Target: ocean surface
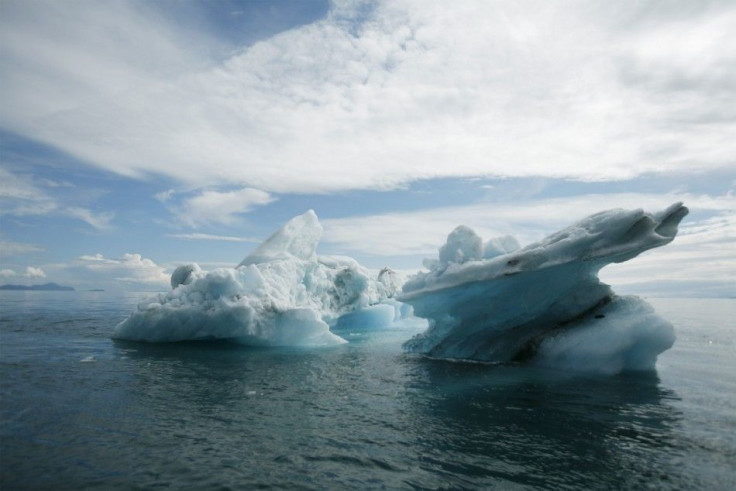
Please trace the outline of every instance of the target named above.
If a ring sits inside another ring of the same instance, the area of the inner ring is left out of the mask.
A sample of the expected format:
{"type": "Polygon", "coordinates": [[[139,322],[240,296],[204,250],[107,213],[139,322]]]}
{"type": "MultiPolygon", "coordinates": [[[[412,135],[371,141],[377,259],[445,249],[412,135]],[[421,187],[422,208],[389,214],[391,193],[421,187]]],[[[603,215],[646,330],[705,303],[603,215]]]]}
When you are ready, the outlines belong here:
{"type": "Polygon", "coordinates": [[[103,292],[0,292],[0,489],[505,489],[736,489],[736,299],[648,299],[658,312],[674,324],[678,338],[674,347],[659,358],[657,371],[609,377],[508,366],[445,362],[402,353],[400,345],[412,332],[349,333],[350,344],[324,349],[254,349],[225,343],[154,345],[111,341],[112,329],[148,294],[113,295],[103,292]]]}

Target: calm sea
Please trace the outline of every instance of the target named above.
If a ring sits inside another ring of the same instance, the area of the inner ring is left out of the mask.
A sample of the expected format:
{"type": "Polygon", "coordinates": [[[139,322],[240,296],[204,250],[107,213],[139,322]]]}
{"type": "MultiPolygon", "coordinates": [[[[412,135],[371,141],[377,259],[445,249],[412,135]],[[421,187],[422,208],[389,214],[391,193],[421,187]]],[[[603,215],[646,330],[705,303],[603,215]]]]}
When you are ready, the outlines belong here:
{"type": "Polygon", "coordinates": [[[289,489],[679,489],[736,490],[736,299],[650,299],[656,309],[673,323],[679,336],[674,348],[660,357],[657,372],[598,377],[517,367],[443,362],[402,353],[400,346],[411,332],[352,333],[350,344],[326,349],[253,349],[227,344],[152,345],[114,342],[109,337],[114,326],[130,312],[143,295],[116,296],[90,292],[0,292],[0,467],[0,489],[241,489],[264,488],[289,489]]]}

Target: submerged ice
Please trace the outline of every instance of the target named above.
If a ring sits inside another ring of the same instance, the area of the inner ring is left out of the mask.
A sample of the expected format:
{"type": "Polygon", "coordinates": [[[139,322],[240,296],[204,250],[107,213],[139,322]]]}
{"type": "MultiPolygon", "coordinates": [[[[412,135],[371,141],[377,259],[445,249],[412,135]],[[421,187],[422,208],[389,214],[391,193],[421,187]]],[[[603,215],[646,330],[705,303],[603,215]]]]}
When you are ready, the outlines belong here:
{"type": "Polygon", "coordinates": [[[440,248],[438,260],[424,262],[428,272],[418,274],[405,283],[397,299],[413,306],[415,315],[428,319],[430,328],[405,343],[405,350],[437,357],[500,362],[524,361],[544,365],[615,373],[621,370],[653,369],[658,354],[672,346],[675,337],[672,326],[656,314],[645,301],[637,297],[620,297],[598,279],[598,271],[607,264],[626,261],[649,249],[667,244],[675,238],[678,224],[689,211],[680,203],[676,203],[661,212],[652,214],[639,210],[628,211],[617,209],[595,214],[540,241],[520,249],[514,238],[506,237],[484,243],[471,228],[460,226],[450,233],[446,244],[440,248]]]}
{"type": "Polygon", "coordinates": [[[374,276],[350,257],[316,256],[316,249],[322,234],[322,228],[315,213],[311,210],[288,222],[247,257],[235,268],[224,268],[206,272],[196,264],[181,265],[171,275],[172,290],[141,303],[133,314],[115,328],[114,337],[120,339],[155,342],[169,342],[189,340],[230,339],[252,345],[283,346],[313,346],[345,343],[344,339],[329,330],[343,315],[350,314],[364,322],[388,322],[401,312],[400,305],[391,299],[398,288],[393,272],[387,268],[374,276]]]}

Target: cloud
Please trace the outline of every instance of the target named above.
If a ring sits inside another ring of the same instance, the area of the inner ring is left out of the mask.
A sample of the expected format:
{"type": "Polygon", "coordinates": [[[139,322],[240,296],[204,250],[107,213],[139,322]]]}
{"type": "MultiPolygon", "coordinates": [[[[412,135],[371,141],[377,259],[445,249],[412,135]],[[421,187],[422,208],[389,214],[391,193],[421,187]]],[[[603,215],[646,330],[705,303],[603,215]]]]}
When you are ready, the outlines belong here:
{"type": "Polygon", "coordinates": [[[140,254],[128,253],[119,258],[107,258],[100,253],[93,255],[83,255],[70,269],[76,270],[77,274],[82,273],[87,282],[96,281],[104,283],[112,280],[129,284],[141,284],[149,286],[163,286],[169,284],[169,275],[165,274],[165,269],[149,259],[143,258],[140,254]]]}
{"type": "MultiPolygon", "coordinates": [[[[182,30],[148,11],[146,4],[118,2],[49,2],[6,2],[0,26],[0,66],[4,75],[0,123],[5,129],[45,142],[94,165],[128,176],[164,175],[196,187],[234,185],[270,193],[328,192],[351,189],[390,189],[417,179],[457,176],[539,176],[593,180],[627,179],[645,173],[693,172],[733,166],[736,111],[731,103],[736,85],[736,46],[730,41],[736,20],[735,5],[642,4],[594,3],[581,8],[577,3],[461,1],[448,6],[410,0],[371,3],[335,1],[327,17],[222,57],[208,56],[209,40],[202,39],[203,50],[193,51],[182,30]]],[[[223,215],[228,222],[237,211],[223,215]]]]}
{"type": "Polygon", "coordinates": [[[68,207],[59,211],[61,214],[84,221],[95,229],[101,230],[109,227],[110,223],[114,216],[114,213],[110,212],[95,213],[88,209],[77,207],[68,207]]]}
{"type": "Polygon", "coordinates": [[[190,233],[186,234],[167,234],[167,237],[189,240],[210,240],[217,241],[240,242],[247,242],[258,243],[262,242],[262,239],[231,236],[214,235],[201,233],[190,233]]]}
{"type": "MultiPolygon", "coordinates": [[[[38,183],[48,186],[45,179],[37,179],[30,175],[16,174],[0,166],[0,213],[7,215],[23,216],[34,215],[47,215],[64,216],[82,221],[96,229],[100,230],[108,228],[114,216],[113,212],[95,212],[87,208],[63,202],[52,196],[45,190],[38,186],[38,183]]],[[[49,186],[50,187],[70,187],[68,186],[49,186]]]]}
{"type": "MultiPolygon", "coordinates": [[[[136,253],[126,253],[119,257],[107,257],[98,253],[90,255],[83,255],[69,262],[57,263],[51,263],[43,265],[43,272],[59,284],[72,285],[78,289],[99,288],[115,291],[160,291],[169,287],[169,275],[165,268],[157,264],[153,260],[136,253]]],[[[39,273],[41,269],[29,268],[27,274],[34,272],[39,273]]]]}
{"type": "Polygon", "coordinates": [[[65,180],[59,181],[46,178],[41,178],[37,181],[43,185],[50,188],[74,188],[77,186],[65,180]]]}
{"type": "Polygon", "coordinates": [[[175,191],[172,189],[168,189],[168,190],[157,193],[154,196],[155,199],[162,203],[166,203],[167,202],[175,195],[175,191]]]}
{"type": "Polygon", "coordinates": [[[37,252],[42,251],[44,249],[36,245],[5,240],[0,239],[0,257],[7,257],[37,252]]]}
{"type": "MultiPolygon", "coordinates": [[[[265,205],[276,200],[268,193],[254,188],[243,188],[238,190],[228,191],[204,190],[192,197],[186,198],[178,205],[170,205],[170,210],[174,212],[180,221],[192,227],[196,227],[200,225],[217,224],[231,225],[237,222],[240,215],[247,213],[256,207],[265,205]]],[[[169,194],[164,201],[168,202],[171,198],[169,194]]]]}
{"type": "Polygon", "coordinates": [[[45,210],[54,209],[56,206],[51,197],[36,185],[32,176],[15,174],[0,166],[0,202],[3,206],[3,212],[7,214],[11,204],[14,204],[16,209],[23,210],[36,208],[40,210],[45,210]]]}
{"type": "Polygon", "coordinates": [[[46,277],[46,275],[42,269],[29,266],[29,267],[26,268],[26,271],[25,275],[30,278],[42,278],[46,277]]]}
{"type": "Polygon", "coordinates": [[[40,268],[28,266],[24,273],[19,273],[12,269],[4,269],[0,270],[0,278],[7,278],[45,278],[46,276],[45,272],[40,268]]]}

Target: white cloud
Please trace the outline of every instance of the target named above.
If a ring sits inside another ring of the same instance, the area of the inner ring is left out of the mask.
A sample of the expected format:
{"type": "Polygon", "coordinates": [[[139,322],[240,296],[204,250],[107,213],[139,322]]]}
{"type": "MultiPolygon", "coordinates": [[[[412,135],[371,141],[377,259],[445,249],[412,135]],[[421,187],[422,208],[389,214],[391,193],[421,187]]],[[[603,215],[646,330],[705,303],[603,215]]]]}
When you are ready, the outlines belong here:
{"type": "Polygon", "coordinates": [[[31,278],[29,279],[38,278],[45,278],[46,276],[45,272],[40,268],[29,266],[27,266],[24,272],[20,273],[12,269],[4,269],[0,270],[0,277],[5,278],[31,278]]]}
{"type": "Polygon", "coordinates": [[[144,258],[139,254],[127,253],[120,258],[106,258],[100,253],[93,255],[83,255],[72,268],[87,273],[86,278],[88,282],[96,280],[103,283],[113,280],[130,284],[142,284],[150,286],[163,286],[169,284],[169,276],[165,273],[165,269],[150,259],[144,258]]]}
{"type": "Polygon", "coordinates": [[[47,276],[41,268],[32,267],[30,266],[26,268],[25,276],[26,276],[30,278],[44,278],[47,276]]]}
{"type": "Polygon", "coordinates": [[[36,180],[33,176],[16,174],[0,166],[0,213],[7,215],[23,216],[34,215],[49,215],[64,216],[80,220],[99,230],[109,227],[114,214],[110,212],[95,212],[87,208],[66,204],[53,197],[37,185],[37,181],[44,185],[48,185],[45,179],[36,180]]]}
{"type": "Polygon", "coordinates": [[[93,255],[83,255],[78,258],[82,261],[91,262],[103,263],[112,264],[117,264],[118,262],[117,260],[107,259],[100,253],[97,253],[93,255]]]}
{"type": "Polygon", "coordinates": [[[260,190],[251,188],[243,188],[235,191],[225,191],[205,190],[193,197],[185,199],[179,206],[169,208],[177,215],[180,221],[190,226],[195,227],[200,225],[215,224],[231,225],[237,222],[239,216],[250,211],[255,207],[267,204],[275,200],[270,194],[260,190]]]}
{"type": "Polygon", "coordinates": [[[42,251],[43,249],[37,245],[4,240],[0,239],[0,257],[6,257],[42,251]]]}
{"type": "Polygon", "coordinates": [[[50,203],[51,199],[45,192],[35,185],[31,176],[25,175],[18,175],[0,166],[0,202],[3,206],[3,213],[9,213],[6,208],[11,200],[16,203],[21,203],[20,207],[24,206],[28,207],[31,203],[40,209],[45,209],[54,208],[56,204],[50,203]]]}
{"type": "Polygon", "coordinates": [[[729,194],[721,196],[695,195],[686,193],[648,194],[626,193],[612,193],[498,203],[490,202],[430,209],[411,212],[393,213],[322,220],[325,229],[324,242],[333,245],[335,249],[351,253],[386,256],[417,254],[436,254],[438,247],[445,242],[447,235],[458,225],[462,224],[474,228],[484,239],[507,234],[515,235],[523,244],[538,240],[546,235],[598,211],[614,208],[641,208],[651,211],[661,209],[677,201],[682,201],[693,210],[723,213],[732,213],[736,208],[736,196],[729,194]]]}
{"type": "Polygon", "coordinates": [[[41,178],[37,180],[43,185],[50,188],[73,188],[77,186],[69,182],[64,180],[58,181],[46,178],[41,178]]]}
{"type": "Polygon", "coordinates": [[[215,241],[238,242],[247,242],[258,243],[262,242],[262,239],[231,236],[214,235],[201,233],[190,233],[186,234],[167,234],[167,237],[188,240],[211,240],[215,241]]]}
{"type": "Polygon", "coordinates": [[[597,180],[627,178],[649,172],[684,172],[733,166],[734,152],[736,65],[736,6],[729,3],[709,9],[672,3],[649,9],[642,3],[576,3],[459,1],[450,6],[409,0],[379,2],[361,26],[350,20],[357,3],[336,1],[327,19],[279,35],[218,61],[190,49],[198,43],[182,43],[183,34],[139,3],[101,2],[6,2],[0,26],[0,67],[4,75],[0,124],[10,130],[45,142],[96,165],[126,175],[163,174],[195,186],[238,185],[279,193],[391,188],[415,179],[448,176],[542,176],[597,180]]]}
{"type": "Polygon", "coordinates": [[[167,202],[174,196],[175,192],[172,188],[168,190],[164,191],[154,194],[154,198],[162,203],[166,203],[167,202]]]}
{"type": "Polygon", "coordinates": [[[100,230],[110,227],[110,221],[114,218],[114,213],[108,212],[95,213],[88,209],[77,207],[68,207],[60,210],[61,214],[84,221],[85,222],[94,228],[100,230]]]}

